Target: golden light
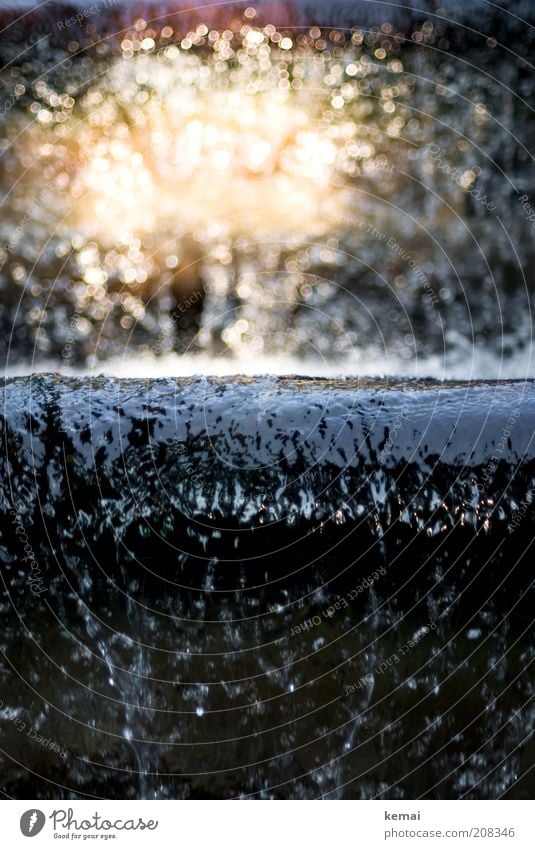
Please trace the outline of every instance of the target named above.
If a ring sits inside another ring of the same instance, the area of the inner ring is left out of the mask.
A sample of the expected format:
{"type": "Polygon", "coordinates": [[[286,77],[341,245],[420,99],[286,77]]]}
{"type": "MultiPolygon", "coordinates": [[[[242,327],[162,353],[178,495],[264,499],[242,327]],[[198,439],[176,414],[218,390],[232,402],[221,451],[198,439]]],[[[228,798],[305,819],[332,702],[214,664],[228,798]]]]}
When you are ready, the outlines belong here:
{"type": "MultiPolygon", "coordinates": [[[[315,233],[340,209],[340,191],[333,183],[341,133],[338,127],[322,121],[317,99],[279,84],[280,80],[251,78],[245,86],[241,78],[221,86],[209,64],[193,63],[191,57],[173,54],[173,63],[162,63],[154,56],[143,56],[137,61],[119,62],[110,75],[109,91],[117,93],[116,103],[100,89],[85,123],[80,127],[81,148],[88,151],[77,176],[77,195],[81,198],[71,223],[98,240],[127,240],[133,234],[171,230],[177,235],[216,223],[227,234],[253,233],[260,238],[276,233],[315,233]],[[124,120],[118,120],[118,109],[124,120]]],[[[244,41],[256,49],[263,42],[263,34],[252,30],[244,41]]]]}

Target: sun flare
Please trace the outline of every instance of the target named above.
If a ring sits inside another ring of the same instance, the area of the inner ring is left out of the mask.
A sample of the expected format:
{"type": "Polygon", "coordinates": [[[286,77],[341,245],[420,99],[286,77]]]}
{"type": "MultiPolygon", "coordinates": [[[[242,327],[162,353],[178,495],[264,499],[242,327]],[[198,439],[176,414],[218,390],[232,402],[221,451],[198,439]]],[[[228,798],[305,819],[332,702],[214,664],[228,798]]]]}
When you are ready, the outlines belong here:
{"type": "MultiPolygon", "coordinates": [[[[118,123],[104,94],[97,95],[88,123],[80,127],[81,149],[89,152],[83,155],[77,178],[77,191],[80,197],[74,223],[97,237],[127,238],[129,234],[156,231],[163,222],[177,233],[208,226],[232,234],[255,231],[260,237],[278,232],[315,232],[340,206],[340,182],[335,179],[335,168],[347,127],[322,121],[314,98],[299,97],[295,91],[266,82],[255,85],[202,86],[207,65],[198,68],[196,77],[175,61],[174,65],[151,70],[151,82],[156,81],[150,92],[142,84],[149,76],[132,61],[126,69],[121,62],[113,73],[112,88],[123,93],[121,106],[128,119],[118,123]]],[[[143,57],[143,65],[153,57],[143,57]]]]}

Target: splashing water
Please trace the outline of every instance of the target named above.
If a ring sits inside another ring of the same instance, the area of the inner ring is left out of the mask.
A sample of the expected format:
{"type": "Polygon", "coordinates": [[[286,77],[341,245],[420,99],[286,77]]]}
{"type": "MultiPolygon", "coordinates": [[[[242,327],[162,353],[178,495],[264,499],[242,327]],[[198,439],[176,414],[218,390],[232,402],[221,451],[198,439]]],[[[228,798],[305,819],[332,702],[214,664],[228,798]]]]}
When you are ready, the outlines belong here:
{"type": "Polygon", "coordinates": [[[118,360],[130,357],[131,367],[174,353],[187,358],[180,371],[208,363],[209,372],[250,370],[251,360],[291,362],[293,371],[337,368],[346,372],[375,364],[374,372],[456,374],[470,357],[474,374],[532,372],[527,350],[531,337],[530,293],[533,243],[528,217],[518,198],[528,182],[530,135],[522,61],[503,60],[499,82],[483,66],[491,47],[475,48],[470,65],[462,57],[444,54],[440,32],[427,23],[415,31],[415,47],[402,43],[391,28],[376,32],[313,29],[290,33],[248,22],[235,31],[200,26],[178,38],[171,27],[152,28],[143,20],[117,44],[80,58],[36,50],[32,72],[18,63],[3,79],[15,105],[4,117],[6,167],[1,269],[7,369],[55,364],[56,368],[116,369],[118,360]]]}

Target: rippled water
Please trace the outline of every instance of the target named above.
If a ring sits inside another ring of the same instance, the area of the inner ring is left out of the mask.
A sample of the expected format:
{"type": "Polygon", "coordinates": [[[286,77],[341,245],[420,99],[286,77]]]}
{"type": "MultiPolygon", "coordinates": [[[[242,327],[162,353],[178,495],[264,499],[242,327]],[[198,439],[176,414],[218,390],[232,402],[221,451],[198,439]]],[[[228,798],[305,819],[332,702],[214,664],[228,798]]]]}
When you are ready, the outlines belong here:
{"type": "Polygon", "coordinates": [[[95,796],[137,798],[389,798],[529,798],[529,738],[534,718],[530,638],[532,611],[530,553],[535,477],[532,386],[362,382],[261,379],[128,382],[37,377],[8,383],[2,395],[7,455],[2,462],[2,648],[5,659],[2,709],[6,755],[0,767],[3,792],[18,798],[95,796]]]}

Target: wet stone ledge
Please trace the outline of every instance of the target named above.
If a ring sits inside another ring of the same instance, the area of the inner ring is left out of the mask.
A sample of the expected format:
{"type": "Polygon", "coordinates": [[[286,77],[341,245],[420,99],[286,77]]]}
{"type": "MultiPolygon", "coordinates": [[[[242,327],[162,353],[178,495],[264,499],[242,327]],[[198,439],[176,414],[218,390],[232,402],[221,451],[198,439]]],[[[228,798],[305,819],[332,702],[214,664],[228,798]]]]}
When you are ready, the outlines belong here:
{"type": "MultiPolygon", "coordinates": [[[[12,510],[35,533],[35,548],[63,550],[64,556],[86,544],[94,549],[152,557],[272,558],[281,548],[308,549],[307,535],[314,532],[320,549],[350,538],[354,546],[379,545],[384,559],[405,538],[419,538],[432,543],[466,533],[512,537],[531,523],[535,482],[535,395],[533,382],[441,383],[426,381],[323,380],[286,377],[161,379],[63,378],[47,375],[7,380],[2,391],[3,456],[1,462],[0,509],[5,518],[12,510]]],[[[3,534],[9,549],[10,525],[3,534]]]]}

